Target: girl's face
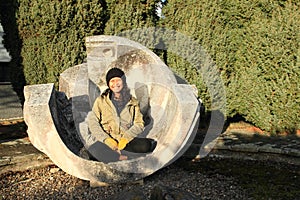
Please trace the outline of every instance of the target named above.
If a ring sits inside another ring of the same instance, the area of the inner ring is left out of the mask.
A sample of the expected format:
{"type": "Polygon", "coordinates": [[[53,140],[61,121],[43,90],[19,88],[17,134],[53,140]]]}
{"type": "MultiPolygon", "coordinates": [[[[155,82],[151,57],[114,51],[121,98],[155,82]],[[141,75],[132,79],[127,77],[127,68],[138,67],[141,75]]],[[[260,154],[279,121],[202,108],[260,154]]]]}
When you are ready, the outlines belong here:
{"type": "Polygon", "coordinates": [[[112,91],[114,93],[120,93],[123,88],[123,83],[122,79],[118,77],[116,77],[112,78],[109,82],[109,87],[112,91]]]}

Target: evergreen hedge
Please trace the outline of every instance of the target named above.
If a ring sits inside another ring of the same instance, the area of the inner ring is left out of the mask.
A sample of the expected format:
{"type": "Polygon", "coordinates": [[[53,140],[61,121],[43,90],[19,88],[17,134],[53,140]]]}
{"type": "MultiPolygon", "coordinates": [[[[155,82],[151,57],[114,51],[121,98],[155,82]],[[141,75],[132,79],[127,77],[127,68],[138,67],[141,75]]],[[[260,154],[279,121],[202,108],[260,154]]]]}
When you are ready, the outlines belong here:
{"type": "Polygon", "coordinates": [[[174,30],[192,39],[205,49],[215,63],[217,68],[211,68],[216,72],[209,72],[210,68],[197,70],[201,65],[195,66],[192,59],[199,57],[199,52],[190,50],[184,53],[193,58],[189,60],[174,51],[177,47],[179,52],[182,44],[176,44],[172,51],[158,51],[166,63],[179,74],[198,87],[200,96],[207,108],[213,110],[211,95],[218,98],[218,94],[211,94],[210,88],[217,88],[214,81],[208,80],[219,74],[225,87],[227,101],[226,106],[227,110],[225,114],[229,117],[241,116],[258,127],[271,132],[300,129],[299,119],[300,115],[300,80],[300,24],[300,2],[296,0],[258,0],[254,1],[242,0],[210,0],[168,0],[163,9],[164,18],[158,19],[156,12],[156,6],[159,0],[71,0],[61,1],[39,0],[14,0],[10,1],[0,0],[1,21],[7,34],[5,39],[6,45],[12,57],[11,67],[15,67],[12,73],[15,84],[20,88],[25,85],[24,74],[26,79],[26,84],[33,84],[51,82],[57,83],[60,73],[67,68],[83,62],[85,56],[85,37],[90,35],[105,34],[117,35],[123,31],[137,28],[158,26],[174,30]],[[200,75],[204,71],[205,77],[200,75]]]}
{"type": "MultiPolygon", "coordinates": [[[[165,16],[162,26],[173,29],[193,38],[207,50],[217,65],[226,88],[227,106],[227,116],[232,117],[240,115],[262,129],[273,132],[288,130],[292,131],[300,128],[300,90],[300,47],[300,28],[299,24],[300,18],[300,2],[295,0],[286,1],[282,0],[273,1],[263,0],[253,1],[243,0],[239,1],[233,0],[213,1],[197,0],[184,1],[180,0],[169,0],[163,12],[165,16]]],[[[187,73],[192,66],[170,54],[167,61],[168,65],[176,69],[181,66],[180,71],[187,73]]],[[[201,97],[209,104],[209,95],[203,88],[199,88],[201,97]]],[[[192,83],[194,78],[189,78],[189,75],[185,75],[192,83]]]]}
{"type": "Polygon", "coordinates": [[[105,25],[105,29],[104,33],[108,35],[117,35],[124,31],[131,30],[136,28],[147,27],[151,27],[155,26],[159,18],[156,14],[156,10],[157,4],[160,0],[107,0],[107,7],[108,13],[107,11],[108,20],[105,25]]]}
{"type": "Polygon", "coordinates": [[[22,63],[27,84],[36,84],[53,82],[58,84],[59,74],[68,68],[83,62],[86,56],[85,45],[85,37],[90,35],[103,34],[104,25],[105,23],[106,5],[100,0],[67,0],[61,1],[41,0],[19,0],[17,22],[20,36],[23,42],[21,54],[23,61],[22,63]]]}

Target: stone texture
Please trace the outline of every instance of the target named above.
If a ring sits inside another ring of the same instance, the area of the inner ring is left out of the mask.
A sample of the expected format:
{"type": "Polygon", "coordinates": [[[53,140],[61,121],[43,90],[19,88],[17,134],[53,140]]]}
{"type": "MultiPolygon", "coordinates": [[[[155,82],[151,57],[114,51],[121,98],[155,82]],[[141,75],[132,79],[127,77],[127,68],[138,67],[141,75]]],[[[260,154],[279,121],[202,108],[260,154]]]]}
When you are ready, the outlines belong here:
{"type": "Polygon", "coordinates": [[[39,151],[31,145],[27,138],[24,138],[20,139],[10,140],[4,141],[0,141],[0,174],[10,171],[26,171],[24,170],[47,166],[54,163],[46,156],[46,155],[39,151]]]}
{"type": "Polygon", "coordinates": [[[132,83],[150,81],[156,83],[162,83],[165,85],[171,85],[172,83],[176,83],[176,78],[168,67],[162,62],[158,56],[144,46],[140,44],[122,37],[112,36],[99,35],[97,36],[91,36],[86,38],[87,56],[88,72],[88,76],[94,83],[98,84],[105,83],[105,75],[109,68],[112,63],[113,62],[127,55],[130,55],[130,57],[122,62],[121,67],[125,72],[129,80],[128,85],[132,88],[132,83]],[[140,59],[134,59],[136,66],[132,65],[132,63],[126,63],[130,58],[135,56],[140,59]],[[137,56],[135,52],[142,52],[146,56],[137,56]],[[125,69],[130,66],[129,70],[125,69]],[[143,60],[139,60],[142,58],[144,58],[143,60]]]}
{"type": "Polygon", "coordinates": [[[74,90],[77,77],[79,73],[79,70],[82,69],[81,65],[77,65],[77,66],[72,67],[66,70],[62,73],[60,74],[59,81],[59,91],[64,91],[65,95],[69,98],[73,96],[74,96],[74,90]]]}
{"type": "Polygon", "coordinates": [[[215,140],[207,145],[212,145],[214,150],[221,150],[235,152],[244,152],[261,154],[265,153],[281,155],[287,155],[293,157],[297,159],[300,157],[300,152],[297,146],[299,146],[299,138],[297,135],[281,136],[265,136],[249,130],[247,125],[245,129],[240,129],[240,132],[237,132],[237,129],[230,129],[226,131],[215,140]]]}

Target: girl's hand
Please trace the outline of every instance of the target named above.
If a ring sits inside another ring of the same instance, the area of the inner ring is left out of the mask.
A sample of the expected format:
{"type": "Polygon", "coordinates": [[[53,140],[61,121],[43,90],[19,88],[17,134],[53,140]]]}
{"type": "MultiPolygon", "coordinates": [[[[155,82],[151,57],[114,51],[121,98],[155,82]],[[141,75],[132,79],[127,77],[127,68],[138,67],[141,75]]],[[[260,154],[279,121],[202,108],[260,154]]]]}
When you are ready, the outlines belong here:
{"type": "Polygon", "coordinates": [[[121,138],[118,143],[118,148],[119,150],[123,150],[125,148],[129,141],[125,138],[121,138]]]}
{"type": "Polygon", "coordinates": [[[108,137],[110,138],[106,138],[104,141],[105,144],[113,150],[118,150],[118,145],[117,141],[112,138],[108,137]]]}

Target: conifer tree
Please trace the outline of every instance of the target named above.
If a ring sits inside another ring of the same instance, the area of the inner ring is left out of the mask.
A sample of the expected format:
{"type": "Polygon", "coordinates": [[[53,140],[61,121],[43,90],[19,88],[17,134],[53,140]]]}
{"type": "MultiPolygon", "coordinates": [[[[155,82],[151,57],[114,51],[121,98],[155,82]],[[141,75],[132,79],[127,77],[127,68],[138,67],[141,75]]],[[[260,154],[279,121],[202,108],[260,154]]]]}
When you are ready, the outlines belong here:
{"type": "Polygon", "coordinates": [[[156,11],[159,0],[108,0],[107,3],[109,20],[107,22],[105,26],[105,34],[112,35],[120,34],[121,32],[137,28],[148,27],[153,27],[156,25],[158,18],[156,11]]]}
{"type": "MultiPolygon", "coordinates": [[[[185,1],[175,0],[169,0],[163,11],[164,17],[163,26],[173,29],[195,39],[201,46],[205,48],[216,64],[222,76],[223,83],[226,87],[227,107],[227,115],[232,117],[240,115],[253,124],[273,133],[277,131],[300,129],[299,121],[300,115],[299,77],[300,69],[299,62],[300,28],[299,24],[300,16],[300,1],[267,1],[263,0],[255,1],[242,0],[208,1],[189,0],[185,1]]],[[[191,66],[186,62],[176,56],[167,54],[169,67],[178,68],[181,64],[183,73],[191,83],[195,80],[188,75],[191,66]]],[[[208,107],[210,96],[200,84],[200,95],[208,107]]]]}
{"type": "Polygon", "coordinates": [[[94,0],[90,1],[84,0],[76,0],[54,1],[47,0],[41,1],[34,0],[32,1],[23,0],[19,2],[18,22],[21,39],[23,40],[23,45],[21,54],[23,58],[24,71],[27,84],[31,84],[52,82],[57,83],[60,73],[66,69],[75,65],[82,63],[85,58],[85,37],[89,35],[99,34],[103,33],[103,28],[105,21],[105,10],[101,0],[94,0]]]}

